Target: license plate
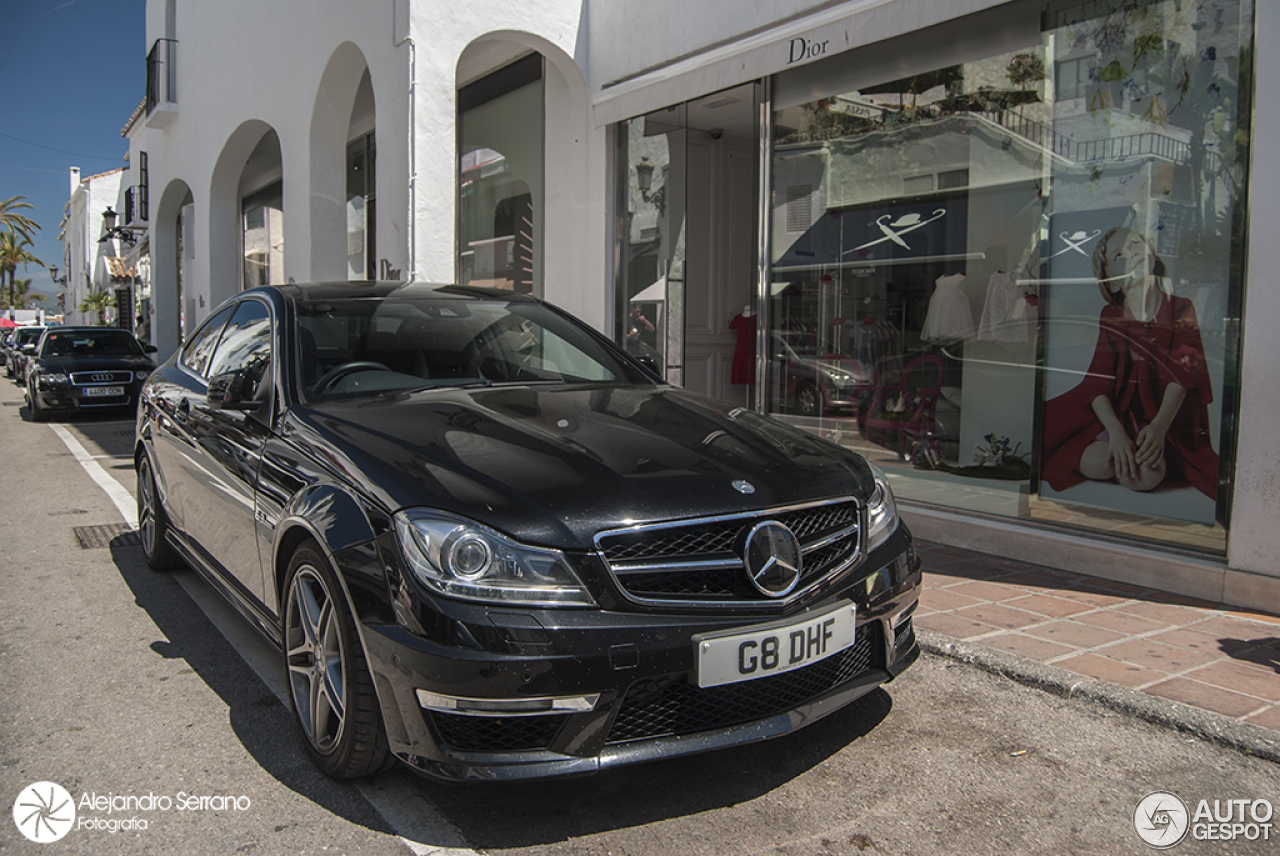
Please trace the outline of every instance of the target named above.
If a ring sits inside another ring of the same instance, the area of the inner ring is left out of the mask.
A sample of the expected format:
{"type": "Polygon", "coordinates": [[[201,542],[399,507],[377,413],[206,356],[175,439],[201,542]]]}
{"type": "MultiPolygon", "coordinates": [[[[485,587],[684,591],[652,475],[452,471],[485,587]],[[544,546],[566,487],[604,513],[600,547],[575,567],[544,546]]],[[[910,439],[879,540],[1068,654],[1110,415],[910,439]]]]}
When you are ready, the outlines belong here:
{"type": "Polygon", "coordinates": [[[117,386],[93,386],[83,388],[82,393],[83,397],[118,397],[123,395],[124,391],[123,387],[117,386]]]}
{"type": "Polygon", "coordinates": [[[696,678],[699,687],[710,687],[745,681],[791,671],[815,663],[854,645],[856,606],[846,602],[824,612],[722,633],[702,634],[693,637],[696,651],[696,678]]]}

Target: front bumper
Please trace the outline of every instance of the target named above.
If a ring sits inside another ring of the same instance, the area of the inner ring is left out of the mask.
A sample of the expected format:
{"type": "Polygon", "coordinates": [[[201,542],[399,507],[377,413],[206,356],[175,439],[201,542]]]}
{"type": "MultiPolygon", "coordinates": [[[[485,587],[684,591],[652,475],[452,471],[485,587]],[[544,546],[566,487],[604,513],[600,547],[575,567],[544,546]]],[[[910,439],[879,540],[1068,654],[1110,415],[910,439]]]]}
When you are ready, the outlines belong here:
{"type": "Polygon", "coordinates": [[[34,394],[39,398],[39,405],[42,409],[50,411],[90,411],[131,408],[136,406],[141,383],[134,382],[120,387],[123,394],[110,396],[96,396],[85,393],[90,387],[68,384],[47,384],[36,380],[34,394]]]}
{"type": "Polygon", "coordinates": [[[520,610],[450,602],[429,638],[398,625],[368,624],[361,626],[368,663],[374,677],[392,752],[415,769],[434,778],[456,781],[502,781],[589,773],[617,765],[718,749],[785,735],[826,716],[897,676],[919,656],[910,618],[918,603],[921,565],[905,526],[863,562],[838,589],[789,617],[798,618],[850,600],[857,606],[855,645],[795,671],[705,689],[695,685],[695,635],[769,623],[779,616],[737,611],[695,614],[590,610],[520,610]]]}

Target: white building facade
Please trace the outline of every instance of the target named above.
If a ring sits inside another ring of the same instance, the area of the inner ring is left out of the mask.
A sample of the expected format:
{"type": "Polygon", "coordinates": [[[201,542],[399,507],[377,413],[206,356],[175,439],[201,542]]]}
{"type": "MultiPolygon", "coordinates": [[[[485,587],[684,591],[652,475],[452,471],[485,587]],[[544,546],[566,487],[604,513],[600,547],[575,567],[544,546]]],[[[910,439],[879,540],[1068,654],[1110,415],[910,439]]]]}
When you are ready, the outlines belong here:
{"type": "MultiPolygon", "coordinates": [[[[85,299],[94,293],[111,294],[130,276],[120,257],[120,244],[111,238],[103,242],[103,213],[119,203],[126,167],[82,178],[79,168],[70,169],[70,196],[65,207],[61,238],[63,249],[63,323],[70,325],[81,324],[95,325],[104,321],[95,312],[82,310],[85,299]]],[[[105,320],[113,322],[117,316],[115,310],[109,310],[105,320]]]]}
{"type": "Polygon", "coordinates": [[[1183,594],[1280,610],[1280,528],[1273,525],[1280,467],[1271,442],[1280,419],[1280,347],[1264,327],[1280,310],[1264,276],[1280,262],[1266,232],[1278,194],[1268,164],[1280,68],[1265,49],[1280,40],[1280,11],[1254,0],[1117,2],[1040,0],[645,3],[480,0],[461,8],[424,0],[192,5],[150,0],[147,109],[130,126],[130,187],[147,199],[134,256],[145,263],[147,332],[164,357],[224,298],[258,283],[375,278],[467,282],[541,295],[658,363],[670,381],[788,421],[869,455],[889,471],[909,521],[922,537],[1183,594]],[[1136,463],[1133,477],[1093,466],[1125,451],[1136,463]]]}

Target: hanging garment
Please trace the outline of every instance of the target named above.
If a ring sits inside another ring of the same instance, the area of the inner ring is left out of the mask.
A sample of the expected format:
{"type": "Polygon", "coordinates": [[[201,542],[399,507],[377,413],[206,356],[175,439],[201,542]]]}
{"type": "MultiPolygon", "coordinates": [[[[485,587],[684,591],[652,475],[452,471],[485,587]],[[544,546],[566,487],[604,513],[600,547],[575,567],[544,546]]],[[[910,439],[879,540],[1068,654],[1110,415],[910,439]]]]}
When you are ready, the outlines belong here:
{"type": "Polygon", "coordinates": [[[1035,317],[1035,309],[1028,304],[1021,287],[1012,273],[997,270],[990,278],[978,331],[978,339],[985,341],[994,341],[1006,343],[1025,343],[1029,337],[1029,321],[1035,317]]]}
{"type": "Polygon", "coordinates": [[[737,333],[737,341],[731,371],[731,384],[754,384],[756,371],[755,359],[756,343],[756,316],[739,314],[730,320],[729,327],[737,333]]]}
{"type": "Polygon", "coordinates": [[[968,298],[961,287],[966,278],[964,274],[941,275],[936,281],[936,288],[931,298],[920,338],[927,342],[956,342],[973,337],[976,332],[968,298]]]}

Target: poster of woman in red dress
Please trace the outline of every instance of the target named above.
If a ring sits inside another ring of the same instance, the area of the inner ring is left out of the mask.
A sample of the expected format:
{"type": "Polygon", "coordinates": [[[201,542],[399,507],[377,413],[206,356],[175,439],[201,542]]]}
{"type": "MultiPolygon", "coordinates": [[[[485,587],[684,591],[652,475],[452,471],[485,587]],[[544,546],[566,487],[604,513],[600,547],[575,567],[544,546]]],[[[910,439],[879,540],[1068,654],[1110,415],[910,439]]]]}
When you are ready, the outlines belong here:
{"type": "Polygon", "coordinates": [[[1148,237],[1124,226],[1109,230],[1098,243],[1092,256],[1093,270],[1105,303],[1100,315],[1097,345],[1083,381],[1071,390],[1045,402],[1041,477],[1057,492],[1087,481],[1114,482],[1133,491],[1150,491],[1162,485],[1189,485],[1212,500],[1217,496],[1219,457],[1211,444],[1208,405],[1214,399],[1200,329],[1192,301],[1171,294],[1165,267],[1148,237]]]}

